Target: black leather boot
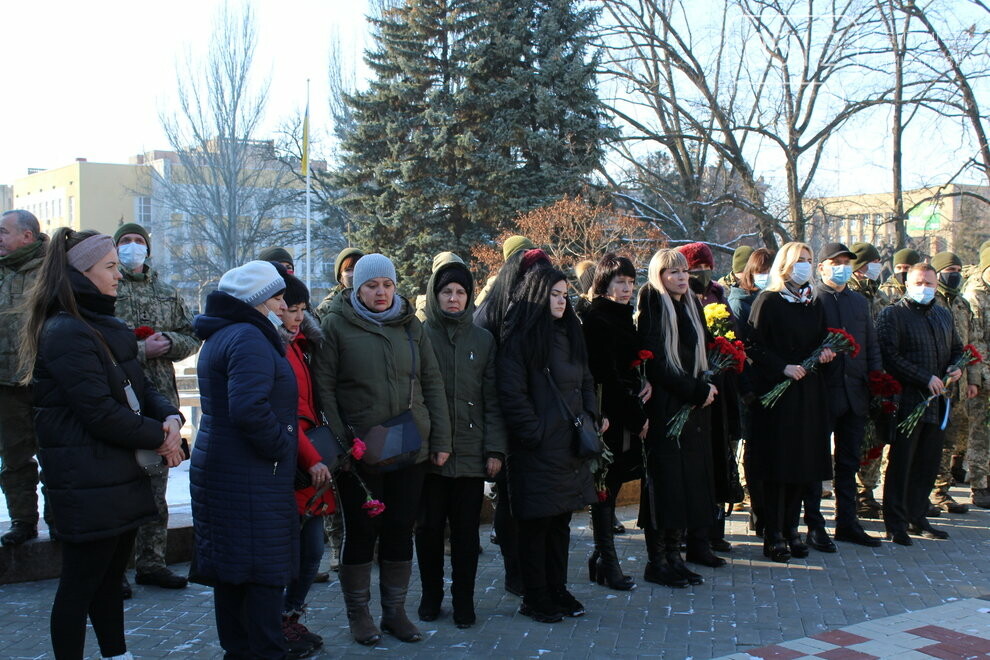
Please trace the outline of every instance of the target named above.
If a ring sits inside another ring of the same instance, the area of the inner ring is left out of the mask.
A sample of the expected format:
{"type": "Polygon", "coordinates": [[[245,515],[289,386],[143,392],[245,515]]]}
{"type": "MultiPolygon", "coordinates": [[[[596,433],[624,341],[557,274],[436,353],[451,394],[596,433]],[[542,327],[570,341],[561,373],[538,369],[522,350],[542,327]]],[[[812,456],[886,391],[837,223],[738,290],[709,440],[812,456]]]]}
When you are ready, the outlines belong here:
{"type": "Polygon", "coordinates": [[[687,568],[681,555],[680,551],[682,534],[680,530],[665,530],[665,556],[669,565],[678,573],[692,585],[699,585],[704,583],[703,577],[687,568]]]}
{"type": "Polygon", "coordinates": [[[666,557],[663,538],[660,531],[647,528],[645,533],[649,560],[644,572],[644,581],[675,588],[687,588],[688,580],[672,567],[668,562],[666,557]]]}
{"type": "Polygon", "coordinates": [[[714,554],[711,546],[709,529],[705,528],[692,529],[688,531],[686,559],[689,562],[714,568],[722,567],[726,564],[725,560],[719,557],[714,554]]]}
{"type": "Polygon", "coordinates": [[[591,519],[595,546],[595,550],[589,562],[589,578],[601,585],[605,585],[614,590],[629,590],[636,586],[632,578],[623,574],[618,559],[614,543],[612,524],[614,516],[614,507],[606,503],[596,503],[591,506],[591,519]]]}

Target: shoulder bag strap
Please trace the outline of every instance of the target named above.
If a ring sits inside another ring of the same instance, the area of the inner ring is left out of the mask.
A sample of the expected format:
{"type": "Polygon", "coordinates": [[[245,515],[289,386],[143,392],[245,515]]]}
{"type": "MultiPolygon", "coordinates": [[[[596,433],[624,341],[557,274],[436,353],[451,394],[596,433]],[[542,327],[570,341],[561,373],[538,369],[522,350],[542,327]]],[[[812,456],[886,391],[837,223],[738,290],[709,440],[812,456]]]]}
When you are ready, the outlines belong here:
{"type": "Polygon", "coordinates": [[[414,401],[414,382],[416,378],[417,365],[416,352],[414,343],[409,325],[407,322],[404,327],[410,347],[411,355],[410,388],[408,409],[411,409],[414,401]]]}
{"type": "Polygon", "coordinates": [[[135,414],[140,415],[142,414],[140,403],[129,379],[117,361],[109,345],[99,331],[84,321],[85,324],[104,348],[113,366],[118,369],[123,373],[123,381],[122,383],[128,405],[135,414]]]}
{"type": "Polygon", "coordinates": [[[544,372],[557,398],[559,406],[566,419],[577,427],[582,426],[581,418],[575,415],[567,403],[562,393],[559,389],[552,376],[549,367],[545,367],[544,372]]]}

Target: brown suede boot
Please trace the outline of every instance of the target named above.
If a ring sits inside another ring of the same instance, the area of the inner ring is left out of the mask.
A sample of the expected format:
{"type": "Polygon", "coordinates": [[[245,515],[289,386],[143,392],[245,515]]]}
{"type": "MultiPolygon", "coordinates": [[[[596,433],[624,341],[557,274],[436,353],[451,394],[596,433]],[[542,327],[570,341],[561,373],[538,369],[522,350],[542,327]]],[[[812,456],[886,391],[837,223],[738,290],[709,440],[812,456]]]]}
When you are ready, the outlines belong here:
{"type": "Polygon", "coordinates": [[[393,635],[404,642],[417,642],[422,640],[422,635],[418,629],[408,618],[405,611],[405,604],[408,586],[411,575],[412,561],[406,561],[394,562],[382,560],[380,564],[380,590],[382,610],[381,629],[393,635]]]}
{"type": "Polygon", "coordinates": [[[381,639],[381,632],[375,624],[369,610],[370,594],[370,583],[372,562],[356,565],[341,565],[339,575],[342,593],[344,597],[350,630],[355,640],[363,645],[374,645],[381,639]]]}

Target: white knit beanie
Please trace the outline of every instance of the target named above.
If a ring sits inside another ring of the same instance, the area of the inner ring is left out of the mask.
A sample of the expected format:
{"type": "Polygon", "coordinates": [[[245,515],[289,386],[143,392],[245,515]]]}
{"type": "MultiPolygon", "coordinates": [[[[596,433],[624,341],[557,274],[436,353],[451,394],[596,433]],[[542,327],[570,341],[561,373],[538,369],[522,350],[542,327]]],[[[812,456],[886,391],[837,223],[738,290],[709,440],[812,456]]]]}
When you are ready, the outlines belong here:
{"type": "Polygon", "coordinates": [[[265,261],[250,261],[242,266],[234,268],[224,273],[219,282],[218,290],[226,293],[253,307],[258,305],[275,296],[285,290],[285,282],[272,263],[265,261]]]}
{"type": "Polygon", "coordinates": [[[384,277],[391,279],[393,283],[397,283],[397,279],[396,270],[392,261],[383,255],[377,253],[373,253],[362,256],[357,262],[354,267],[353,278],[353,287],[356,291],[366,282],[372,279],[384,277]]]}

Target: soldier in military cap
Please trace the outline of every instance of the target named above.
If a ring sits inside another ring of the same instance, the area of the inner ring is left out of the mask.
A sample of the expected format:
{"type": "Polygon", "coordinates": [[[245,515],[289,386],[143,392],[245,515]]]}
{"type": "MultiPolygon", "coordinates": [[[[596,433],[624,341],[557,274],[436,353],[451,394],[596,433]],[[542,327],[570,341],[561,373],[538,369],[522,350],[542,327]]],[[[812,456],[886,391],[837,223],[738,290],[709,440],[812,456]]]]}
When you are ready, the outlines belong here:
{"type": "Polygon", "coordinates": [[[18,311],[36,278],[44,257],[47,241],[35,216],[26,210],[9,210],[0,215],[0,325],[0,432],[0,480],[11,521],[11,528],[0,537],[2,545],[18,545],[36,537],[39,518],[37,491],[39,476],[36,459],[37,441],[34,431],[31,388],[22,384],[24,374],[17,370],[20,342],[24,328],[24,315],[18,311]]]}
{"type": "MultiPolygon", "coordinates": [[[[961,378],[950,388],[952,399],[955,404],[951,412],[950,420],[945,432],[945,440],[940,467],[932,497],[933,504],[945,511],[952,513],[967,513],[968,506],[954,500],[949,492],[952,481],[952,467],[961,468],[968,442],[970,420],[968,414],[968,400],[977,396],[981,378],[982,365],[973,365],[963,370],[961,378]]],[[[936,303],[945,307],[951,312],[956,330],[963,345],[972,343],[973,331],[973,315],[969,304],[962,294],[962,260],[952,252],[941,252],[932,257],[931,264],[938,276],[938,288],[936,294],[936,303]]]]}
{"type": "MultiPolygon", "coordinates": [[[[985,362],[978,365],[979,381],[975,383],[980,389],[979,395],[967,402],[967,411],[970,422],[968,444],[965,461],[973,504],[981,508],[990,508],[990,490],[988,482],[988,472],[990,468],[990,401],[987,396],[990,385],[990,364],[985,362]]],[[[990,348],[990,245],[981,252],[979,263],[964,287],[963,295],[973,312],[971,343],[986,357],[990,348]]]]}
{"type": "MultiPolygon", "coordinates": [[[[123,277],[119,282],[115,312],[132,329],[144,328],[138,335],[139,360],[150,383],[175,406],[180,406],[175,377],[174,363],[193,355],[201,344],[192,327],[192,316],[176,289],[160,279],[157,271],[148,265],[151,243],[147,230],[137,223],[126,223],[119,227],[114,236],[123,277]]],[[[139,528],[135,544],[136,552],[136,583],[176,589],[186,587],[187,580],[169,570],[165,562],[168,515],[166,493],[168,469],[164,468],[159,475],[153,476],[151,481],[159,513],[158,519],[139,528]]]]}
{"type": "Polygon", "coordinates": [[[880,286],[880,291],[887,299],[888,305],[895,304],[905,295],[905,279],[908,272],[913,265],[923,262],[919,252],[909,248],[905,248],[896,252],[893,258],[893,275],[880,286]]]}

